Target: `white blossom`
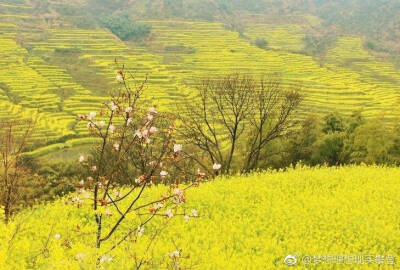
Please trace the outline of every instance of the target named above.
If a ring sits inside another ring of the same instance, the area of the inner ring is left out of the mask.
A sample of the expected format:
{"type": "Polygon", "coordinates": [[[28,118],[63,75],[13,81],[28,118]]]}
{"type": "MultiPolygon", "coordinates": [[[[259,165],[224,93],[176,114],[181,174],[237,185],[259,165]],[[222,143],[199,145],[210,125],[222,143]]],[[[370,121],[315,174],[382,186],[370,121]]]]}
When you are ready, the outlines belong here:
{"type": "Polygon", "coordinates": [[[168,174],[168,172],[163,170],[160,172],[160,176],[163,178],[165,178],[168,174]]]}
{"type": "Polygon", "coordinates": [[[172,218],[173,217],[173,213],[172,210],[168,209],[167,209],[165,213],[165,214],[168,218],[172,218]]]}
{"type": "Polygon", "coordinates": [[[88,118],[89,120],[93,120],[96,115],[96,112],[92,112],[94,111],[90,112],[88,118]]]}
{"type": "Polygon", "coordinates": [[[123,78],[122,74],[118,73],[116,76],[116,78],[117,82],[122,83],[124,82],[124,78],[123,78]]]}
{"type": "Polygon", "coordinates": [[[77,255],[76,253],[76,259],[79,261],[81,261],[87,256],[83,253],[78,253],[77,255]]]}
{"type": "Polygon", "coordinates": [[[184,218],[186,222],[188,222],[190,218],[190,216],[186,215],[185,214],[184,218]]]}
{"type": "Polygon", "coordinates": [[[114,150],[118,151],[120,146],[118,143],[114,143],[113,146],[114,150]]]}
{"type": "Polygon", "coordinates": [[[197,210],[193,209],[191,211],[191,215],[194,217],[198,217],[198,213],[197,210]]]}
{"type": "Polygon", "coordinates": [[[117,109],[118,107],[112,100],[109,105],[111,110],[112,111],[118,110],[117,109]]]}
{"type": "Polygon", "coordinates": [[[154,207],[154,209],[158,210],[161,209],[164,205],[161,203],[157,203],[154,207]]]}
{"type": "Polygon", "coordinates": [[[147,114],[147,119],[148,121],[152,121],[154,117],[153,116],[152,114],[147,114]]]}
{"type": "Polygon", "coordinates": [[[105,211],[105,215],[110,217],[111,215],[112,217],[112,213],[111,210],[107,209],[105,211]]]}
{"type": "Polygon", "coordinates": [[[155,108],[154,107],[150,107],[148,111],[153,114],[157,114],[157,112],[155,108]]]}
{"type": "Polygon", "coordinates": [[[82,154],[79,158],[79,162],[81,163],[85,161],[85,159],[83,155],[82,154]]]}
{"type": "Polygon", "coordinates": [[[130,107],[126,107],[125,110],[125,112],[128,113],[132,112],[133,108],[129,106],[130,107]]]}
{"type": "Polygon", "coordinates": [[[99,263],[110,262],[112,261],[112,257],[108,255],[104,255],[102,256],[101,256],[99,261],[101,262],[99,263]]]}
{"type": "Polygon", "coordinates": [[[177,258],[180,257],[180,251],[176,250],[168,253],[169,257],[173,258],[177,258]]]}
{"type": "Polygon", "coordinates": [[[173,151],[176,153],[181,151],[182,149],[182,145],[180,144],[174,144],[173,151]]]}
{"type": "Polygon", "coordinates": [[[98,124],[98,126],[102,127],[101,128],[105,126],[105,121],[100,121],[98,124]]]}
{"type": "Polygon", "coordinates": [[[144,232],[144,227],[142,226],[138,226],[137,230],[137,234],[140,238],[143,234],[144,232]]]}
{"type": "Polygon", "coordinates": [[[135,137],[136,135],[139,139],[142,138],[142,134],[140,130],[136,130],[135,133],[135,137]]]}
{"type": "Polygon", "coordinates": [[[221,164],[214,163],[213,165],[213,169],[215,170],[219,170],[221,168],[221,164]]]}
{"type": "Polygon", "coordinates": [[[59,234],[55,234],[54,237],[57,241],[58,240],[61,238],[61,235],[59,234]]]}
{"type": "Polygon", "coordinates": [[[115,129],[116,129],[114,125],[111,124],[109,127],[109,129],[110,133],[114,133],[115,129]]]}

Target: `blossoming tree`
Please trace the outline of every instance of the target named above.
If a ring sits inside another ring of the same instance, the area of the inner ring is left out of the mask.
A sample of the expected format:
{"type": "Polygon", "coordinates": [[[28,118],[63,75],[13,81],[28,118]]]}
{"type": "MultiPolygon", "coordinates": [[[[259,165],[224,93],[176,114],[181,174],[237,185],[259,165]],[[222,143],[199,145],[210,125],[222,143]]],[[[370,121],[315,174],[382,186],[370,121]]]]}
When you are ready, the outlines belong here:
{"type": "MultiPolygon", "coordinates": [[[[195,209],[188,211],[182,206],[186,200],[185,193],[187,189],[198,185],[200,180],[205,179],[205,174],[198,170],[193,170],[188,165],[191,157],[183,153],[181,144],[177,143],[174,137],[174,117],[167,113],[158,112],[154,107],[147,108],[143,106],[144,102],[139,102],[146,85],[147,80],[137,83],[133,75],[123,69],[117,75],[118,89],[111,93],[111,99],[100,112],[91,112],[86,115],[79,115],[80,120],[87,122],[87,126],[93,136],[101,138],[101,143],[95,146],[90,155],[81,155],[78,160],[86,169],[77,192],[83,195],[71,199],[79,206],[85,201],[81,197],[89,193],[93,203],[94,216],[97,226],[95,244],[98,249],[107,240],[113,239],[113,243],[109,250],[99,257],[99,262],[105,260],[107,253],[116,248],[127,239],[132,237],[139,238],[145,231],[145,226],[157,216],[162,218],[169,219],[175,216],[181,216],[186,220],[199,215],[195,209]],[[169,187],[165,194],[158,197],[149,199],[150,196],[144,196],[147,190],[151,192],[150,185],[165,184],[169,187]],[[138,224],[121,226],[130,214],[144,217],[138,224]],[[115,232],[121,229],[125,230],[119,240],[114,238],[115,232]]],[[[138,269],[144,263],[140,261],[138,269]]]]}

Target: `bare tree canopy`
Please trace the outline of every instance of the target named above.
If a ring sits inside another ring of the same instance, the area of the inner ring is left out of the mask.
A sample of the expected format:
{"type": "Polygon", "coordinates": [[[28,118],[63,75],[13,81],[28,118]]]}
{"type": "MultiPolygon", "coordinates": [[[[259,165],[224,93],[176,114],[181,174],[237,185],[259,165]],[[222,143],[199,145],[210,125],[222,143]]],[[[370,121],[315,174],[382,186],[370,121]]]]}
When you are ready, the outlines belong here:
{"type": "Polygon", "coordinates": [[[300,103],[301,97],[297,89],[285,89],[278,79],[266,77],[256,80],[251,76],[239,74],[232,74],[221,78],[201,80],[196,86],[197,96],[195,100],[185,100],[183,104],[184,110],[179,115],[180,124],[179,128],[180,134],[185,142],[200,150],[198,157],[198,163],[205,169],[210,167],[208,163],[222,165],[221,172],[228,173],[235,171],[247,172],[257,168],[263,148],[270,142],[288,133],[293,125],[293,114],[300,103]],[[234,168],[233,160],[237,154],[242,162],[234,168]],[[239,149],[245,150],[239,154],[239,149]]]}

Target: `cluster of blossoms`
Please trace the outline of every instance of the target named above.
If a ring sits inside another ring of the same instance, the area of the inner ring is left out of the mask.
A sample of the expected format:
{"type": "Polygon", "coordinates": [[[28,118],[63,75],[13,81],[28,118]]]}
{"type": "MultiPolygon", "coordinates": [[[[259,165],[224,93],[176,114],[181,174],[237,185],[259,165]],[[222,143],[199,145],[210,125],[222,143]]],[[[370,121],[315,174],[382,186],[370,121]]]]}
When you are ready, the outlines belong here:
{"type": "MultiPolygon", "coordinates": [[[[81,197],[77,196],[71,196],[67,198],[67,201],[65,201],[65,204],[72,203],[70,204],[75,205],[79,208],[84,204],[84,200],[81,197]]],[[[82,191],[83,190],[78,190],[78,195],[80,191],[81,193],[82,191]]]]}
{"type": "Polygon", "coordinates": [[[157,113],[157,112],[154,107],[150,107],[146,116],[146,121],[143,127],[142,128],[135,131],[135,136],[140,139],[147,144],[149,144],[151,141],[150,136],[156,134],[157,130],[158,131],[157,127],[151,125],[153,121],[154,117],[157,113]]]}

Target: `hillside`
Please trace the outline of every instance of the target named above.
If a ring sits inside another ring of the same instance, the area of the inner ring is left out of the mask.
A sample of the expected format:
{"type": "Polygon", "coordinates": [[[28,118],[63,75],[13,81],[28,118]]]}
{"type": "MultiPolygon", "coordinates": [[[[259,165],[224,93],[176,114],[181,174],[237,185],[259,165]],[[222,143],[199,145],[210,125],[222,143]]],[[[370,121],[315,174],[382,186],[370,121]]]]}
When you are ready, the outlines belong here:
{"type": "MultiPolygon", "coordinates": [[[[102,10],[97,10],[94,1],[48,1],[0,0],[0,115],[0,119],[36,119],[35,138],[39,146],[65,142],[73,138],[72,146],[86,143],[87,127],[77,122],[76,114],[98,111],[108,90],[116,86],[115,77],[118,66],[114,63],[115,59],[124,64],[141,80],[148,74],[146,99],[161,108],[176,112],[180,98],[191,98],[191,88],[197,79],[234,72],[244,72],[257,75],[264,74],[279,76],[284,86],[300,88],[305,100],[298,115],[299,119],[311,114],[324,114],[335,110],[348,115],[358,109],[368,118],[384,115],[389,119],[399,116],[400,71],[392,62],[383,60],[365,46],[364,30],[352,33],[343,30],[318,56],[310,54],[306,37],[314,30],[328,26],[320,17],[327,5],[306,12],[307,7],[299,4],[291,14],[281,7],[272,8],[278,13],[273,14],[246,10],[238,0],[237,10],[230,10],[224,1],[208,1],[219,6],[219,12],[206,19],[186,11],[191,10],[198,13],[206,7],[199,1],[190,1],[181,6],[161,1],[114,2],[102,1],[102,10]],[[151,33],[143,39],[123,41],[101,24],[95,14],[102,14],[113,9],[116,15],[122,9],[132,12],[131,17],[141,24],[151,26],[151,33]],[[269,45],[265,48],[256,47],[256,39],[265,39],[269,45]],[[164,10],[163,14],[152,13],[147,10],[164,10]],[[232,14],[237,14],[237,21],[233,20],[232,14]],[[182,12],[189,17],[181,16],[182,12]]],[[[259,7],[259,11],[267,10],[269,3],[259,7]]]]}
{"type": "MultiPolygon", "coordinates": [[[[286,255],[298,253],[298,267],[306,267],[305,262],[300,260],[304,255],[373,255],[364,260],[362,269],[376,269],[379,262],[375,255],[385,255],[379,264],[385,269],[392,269],[390,255],[399,257],[400,234],[398,228],[400,218],[398,210],[400,186],[400,170],[396,168],[353,166],[338,168],[304,168],[290,169],[285,172],[272,172],[216,179],[188,192],[187,210],[197,209],[200,218],[192,218],[187,222],[181,217],[172,218],[156,242],[153,257],[155,265],[163,261],[171,262],[167,252],[182,248],[182,257],[179,261],[181,268],[192,267],[200,269],[286,269],[283,261],[286,255]]],[[[7,226],[0,224],[0,265],[8,269],[92,269],[97,254],[103,252],[118,239],[118,234],[99,251],[94,248],[95,226],[90,202],[86,198],[82,208],[65,204],[66,198],[56,202],[36,206],[17,215],[13,222],[7,226]]],[[[115,252],[110,253],[107,261],[101,262],[105,269],[126,269],[131,267],[135,255],[140,258],[151,236],[160,225],[164,223],[165,218],[161,217],[146,228],[139,242],[128,241],[115,252]]],[[[154,187],[149,190],[150,198],[159,194],[164,187],[154,187]]],[[[129,224],[137,224],[139,217],[131,215],[129,224]]],[[[331,269],[332,265],[322,263],[321,269],[331,269]]]]}

